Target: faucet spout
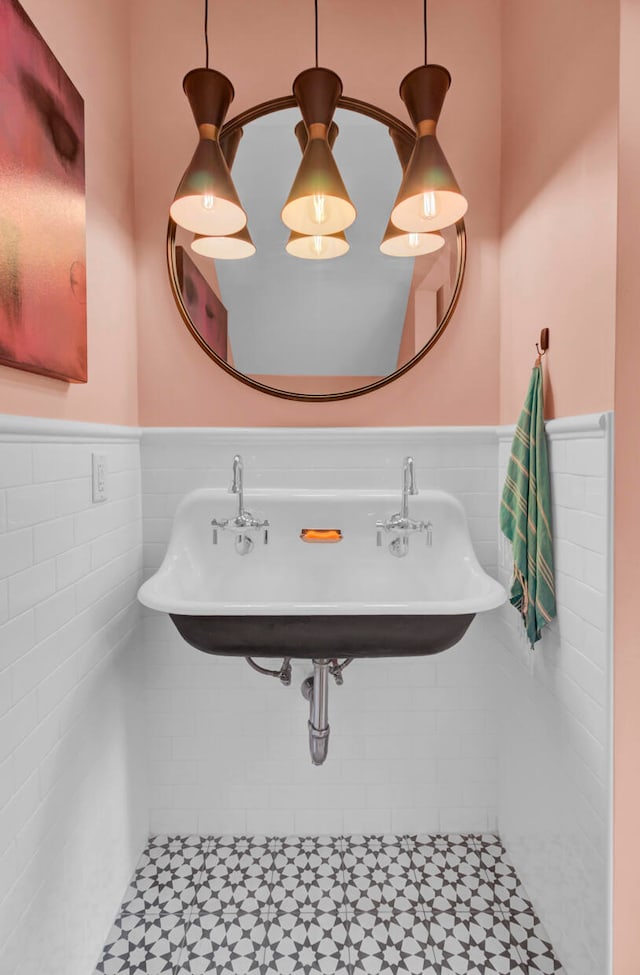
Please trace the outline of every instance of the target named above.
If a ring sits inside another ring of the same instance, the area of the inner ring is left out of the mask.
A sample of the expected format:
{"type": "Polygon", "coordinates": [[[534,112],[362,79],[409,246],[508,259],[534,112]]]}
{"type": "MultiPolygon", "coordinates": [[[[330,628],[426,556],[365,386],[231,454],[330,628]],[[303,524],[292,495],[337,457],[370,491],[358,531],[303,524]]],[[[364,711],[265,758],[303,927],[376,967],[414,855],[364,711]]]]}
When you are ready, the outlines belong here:
{"type": "Polygon", "coordinates": [[[238,495],[238,516],[242,515],[244,509],[243,494],[243,477],[244,467],[241,455],[235,455],[233,461],[233,479],[231,488],[231,492],[238,495]]]}
{"type": "Polygon", "coordinates": [[[401,517],[408,520],[408,499],[410,495],[416,495],[418,492],[415,475],[414,462],[413,457],[409,456],[404,457],[402,473],[402,496],[401,517]]]}

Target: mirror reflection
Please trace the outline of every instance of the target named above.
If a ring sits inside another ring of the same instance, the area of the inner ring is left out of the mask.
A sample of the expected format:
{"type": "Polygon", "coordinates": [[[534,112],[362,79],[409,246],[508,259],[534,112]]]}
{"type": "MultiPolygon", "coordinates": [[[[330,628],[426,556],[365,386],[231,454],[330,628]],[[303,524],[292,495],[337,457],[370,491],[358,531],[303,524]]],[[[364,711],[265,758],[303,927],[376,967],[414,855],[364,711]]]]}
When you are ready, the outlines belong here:
{"type": "MultiPolygon", "coordinates": [[[[312,395],[345,394],[379,381],[401,369],[437,337],[457,298],[464,264],[464,231],[461,226],[444,229],[444,248],[417,258],[381,254],[380,245],[402,174],[400,159],[387,125],[357,112],[340,107],[334,115],[338,128],[333,151],[358,216],[346,232],[349,250],[341,256],[322,260],[296,258],[285,250],[290,234],[279,216],[302,156],[295,129],[300,120],[297,108],[287,108],[263,116],[245,125],[233,162],[233,179],[249,216],[248,229],[257,251],[243,260],[212,260],[192,250],[193,234],[175,227],[175,246],[171,248],[171,272],[190,327],[204,348],[249,379],[286,394],[312,395]]],[[[319,243],[312,238],[305,242],[313,259],[319,243]]]]}

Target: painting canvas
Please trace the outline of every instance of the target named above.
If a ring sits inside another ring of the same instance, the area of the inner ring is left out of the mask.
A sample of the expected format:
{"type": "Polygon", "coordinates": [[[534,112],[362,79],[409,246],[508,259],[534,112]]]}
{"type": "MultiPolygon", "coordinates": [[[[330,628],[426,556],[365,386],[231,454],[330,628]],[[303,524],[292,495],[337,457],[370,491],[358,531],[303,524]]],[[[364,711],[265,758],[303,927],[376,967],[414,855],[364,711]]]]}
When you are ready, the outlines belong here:
{"type": "Polygon", "coordinates": [[[179,284],[183,301],[198,332],[212,351],[225,361],[228,361],[228,339],[227,310],[208,282],[183,248],[179,246],[176,249],[176,263],[179,284]]]}
{"type": "Polygon", "coordinates": [[[17,0],[0,0],[0,363],[72,382],[87,382],[85,239],[84,101],[17,0]]]}

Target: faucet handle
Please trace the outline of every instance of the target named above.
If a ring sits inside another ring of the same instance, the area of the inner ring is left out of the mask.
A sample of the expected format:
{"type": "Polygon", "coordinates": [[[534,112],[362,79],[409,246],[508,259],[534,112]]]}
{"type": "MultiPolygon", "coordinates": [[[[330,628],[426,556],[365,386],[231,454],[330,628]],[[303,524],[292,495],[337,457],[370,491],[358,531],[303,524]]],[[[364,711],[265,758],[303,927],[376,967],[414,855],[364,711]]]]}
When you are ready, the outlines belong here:
{"type": "Polygon", "coordinates": [[[217,546],[218,542],[218,530],[226,530],[228,523],[228,519],[219,520],[215,518],[211,520],[212,534],[212,544],[217,546]]]}

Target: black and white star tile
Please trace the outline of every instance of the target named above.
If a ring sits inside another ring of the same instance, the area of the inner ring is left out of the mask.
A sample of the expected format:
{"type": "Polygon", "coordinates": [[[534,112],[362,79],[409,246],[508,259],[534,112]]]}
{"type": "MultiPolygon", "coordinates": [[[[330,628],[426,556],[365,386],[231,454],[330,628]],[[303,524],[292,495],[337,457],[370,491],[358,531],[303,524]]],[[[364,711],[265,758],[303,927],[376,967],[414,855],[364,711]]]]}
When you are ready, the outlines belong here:
{"type": "Polygon", "coordinates": [[[183,917],[170,914],[122,914],[115,920],[96,970],[99,975],[174,975],[186,932],[186,925],[183,917]]]}
{"type": "Polygon", "coordinates": [[[218,915],[193,915],[187,925],[184,943],[179,956],[176,975],[207,975],[221,973],[228,975],[263,975],[268,917],[258,914],[218,915]]]}
{"type": "Polygon", "coordinates": [[[180,914],[190,907],[196,895],[196,883],[202,872],[204,861],[203,851],[193,852],[193,847],[183,848],[162,848],[154,846],[144,853],[126,892],[121,911],[133,914],[146,913],[180,914]]]}
{"type": "Polygon", "coordinates": [[[221,913],[254,913],[266,909],[270,900],[271,877],[273,872],[274,856],[270,841],[265,837],[224,837],[211,840],[208,851],[204,856],[204,867],[200,874],[194,907],[200,913],[214,914],[221,913]]]}
{"type": "Polygon", "coordinates": [[[429,935],[429,926],[424,916],[419,913],[364,913],[354,914],[349,920],[349,937],[352,975],[388,975],[392,972],[396,975],[419,975],[435,971],[435,956],[429,935]]]}
{"type": "Polygon", "coordinates": [[[278,914],[271,920],[267,932],[267,944],[265,956],[265,975],[334,975],[351,975],[347,922],[336,913],[319,912],[314,914],[278,914]]]}
{"type": "Polygon", "coordinates": [[[366,912],[389,909],[406,912],[419,910],[419,892],[416,874],[412,864],[411,851],[403,838],[386,836],[353,836],[345,838],[344,853],[345,901],[348,907],[357,912],[366,912]]]}
{"type": "Polygon", "coordinates": [[[491,834],[440,835],[250,838],[242,837],[153,836],[144,851],[96,969],[96,975],[563,975],[551,944],[498,837],[491,834]]]}
{"type": "Polygon", "coordinates": [[[343,842],[333,837],[292,838],[273,841],[274,867],[271,882],[271,903],[278,913],[311,913],[316,912],[329,913],[337,911],[344,904],[343,842]]]}
{"type": "Polygon", "coordinates": [[[416,873],[419,892],[419,901],[428,912],[484,911],[490,907],[495,897],[495,892],[489,873],[481,866],[481,853],[472,847],[463,847],[458,843],[447,846],[416,843],[411,853],[413,866],[416,873]]]}
{"type": "Polygon", "coordinates": [[[520,946],[525,932],[508,915],[492,911],[473,911],[466,915],[461,912],[454,913],[440,913],[432,917],[429,930],[436,961],[436,972],[450,973],[454,975],[490,975],[529,975],[520,946]]]}

